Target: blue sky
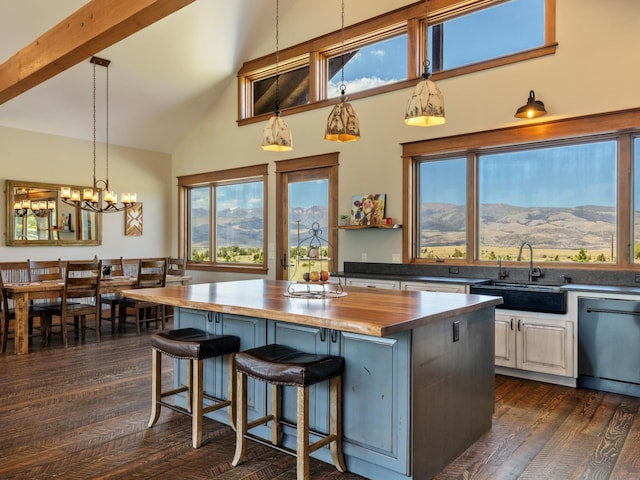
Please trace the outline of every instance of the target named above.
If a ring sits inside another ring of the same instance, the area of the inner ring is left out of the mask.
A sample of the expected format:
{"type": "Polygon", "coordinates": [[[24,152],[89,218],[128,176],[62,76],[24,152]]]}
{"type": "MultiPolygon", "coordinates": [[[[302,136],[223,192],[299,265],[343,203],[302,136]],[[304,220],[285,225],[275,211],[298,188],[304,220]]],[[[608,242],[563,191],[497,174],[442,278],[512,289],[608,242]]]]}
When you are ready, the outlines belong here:
{"type": "MultiPolygon", "coordinates": [[[[534,47],[544,43],[544,0],[512,0],[484,10],[448,21],[444,25],[444,68],[447,69],[476,62],[488,58],[500,56],[534,47]],[[469,48],[471,40],[473,48],[469,48]]],[[[407,70],[407,38],[405,34],[360,49],[355,57],[346,64],[344,74],[347,94],[405,79],[407,70]]],[[[328,93],[330,97],[338,96],[341,76],[339,71],[329,82],[328,93]]]]}
{"type": "MultiPolygon", "coordinates": [[[[536,149],[523,152],[512,152],[481,155],[479,167],[479,204],[503,203],[515,206],[562,207],[572,207],[584,205],[614,206],[616,202],[616,144],[612,140],[576,145],[536,149]]],[[[423,201],[463,205],[466,201],[466,165],[464,157],[452,162],[433,162],[426,166],[430,175],[423,175],[421,191],[428,196],[423,197],[423,201]]]]}

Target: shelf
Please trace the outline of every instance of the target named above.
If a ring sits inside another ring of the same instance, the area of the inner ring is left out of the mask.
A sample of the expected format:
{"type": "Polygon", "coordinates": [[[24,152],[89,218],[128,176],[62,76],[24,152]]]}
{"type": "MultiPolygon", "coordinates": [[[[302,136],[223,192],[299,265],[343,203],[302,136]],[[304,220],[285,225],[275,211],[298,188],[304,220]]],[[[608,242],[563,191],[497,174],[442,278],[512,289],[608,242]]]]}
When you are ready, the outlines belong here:
{"type": "Polygon", "coordinates": [[[338,226],[339,229],[352,230],[375,229],[393,229],[398,230],[402,228],[402,225],[397,224],[393,225],[373,224],[375,225],[344,225],[338,226]]]}

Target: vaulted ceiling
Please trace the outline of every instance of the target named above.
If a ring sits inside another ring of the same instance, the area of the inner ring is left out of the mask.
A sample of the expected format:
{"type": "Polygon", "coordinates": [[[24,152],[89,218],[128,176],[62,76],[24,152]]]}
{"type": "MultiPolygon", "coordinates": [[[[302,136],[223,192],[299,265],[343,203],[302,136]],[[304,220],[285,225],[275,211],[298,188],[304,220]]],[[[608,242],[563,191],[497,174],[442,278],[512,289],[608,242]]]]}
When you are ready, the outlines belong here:
{"type": "MultiPolygon", "coordinates": [[[[243,61],[248,59],[255,47],[250,40],[268,35],[274,27],[263,19],[273,17],[274,2],[263,0],[193,0],[174,0],[187,5],[179,10],[106,48],[95,42],[98,51],[84,51],[71,67],[56,65],[63,72],[17,95],[5,95],[10,99],[0,104],[0,126],[9,127],[87,140],[92,138],[92,66],[88,61],[92,54],[112,61],[109,67],[109,143],[162,152],[171,153],[180,140],[202,117],[225,91],[243,61]]],[[[89,2],[85,0],[0,0],[0,64],[0,103],[3,99],[2,69],[15,54],[89,2]]],[[[104,94],[102,71],[98,70],[98,103],[104,94]]],[[[293,4],[294,0],[281,0],[281,14],[293,4]]],[[[114,0],[100,0],[100,3],[117,4],[114,0]]],[[[51,49],[46,46],[41,50],[51,54],[51,49]]],[[[98,140],[105,136],[98,132],[98,140]]]]}

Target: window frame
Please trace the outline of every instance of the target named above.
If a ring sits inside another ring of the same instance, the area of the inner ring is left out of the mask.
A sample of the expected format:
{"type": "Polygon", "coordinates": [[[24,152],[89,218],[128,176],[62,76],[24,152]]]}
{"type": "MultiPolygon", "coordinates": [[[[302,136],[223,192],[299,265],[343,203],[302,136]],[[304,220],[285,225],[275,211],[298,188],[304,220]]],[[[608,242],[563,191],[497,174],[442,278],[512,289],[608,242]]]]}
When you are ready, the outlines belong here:
{"type": "Polygon", "coordinates": [[[616,183],[617,193],[617,228],[616,243],[617,259],[616,263],[592,264],[566,262],[550,263],[547,268],[572,268],[606,270],[638,270],[640,263],[633,263],[633,188],[633,163],[631,143],[634,137],[640,135],[638,124],[639,109],[618,111],[493,130],[470,133],[402,144],[403,172],[403,263],[430,264],[435,260],[416,258],[415,253],[415,236],[417,232],[417,190],[415,186],[415,170],[419,161],[430,158],[467,155],[467,257],[461,260],[446,259],[446,264],[474,265],[481,266],[494,265],[493,261],[477,260],[477,228],[479,216],[477,201],[477,165],[474,153],[505,147],[557,145],[563,141],[581,142],[606,138],[618,138],[618,158],[616,183]]]}
{"type": "MultiPolygon", "coordinates": [[[[282,73],[309,64],[309,103],[281,110],[288,115],[330,106],[338,102],[339,98],[326,98],[327,69],[326,60],[341,50],[343,38],[345,51],[392,37],[401,33],[407,33],[407,79],[367,90],[348,94],[350,101],[413,87],[423,72],[425,4],[420,1],[344,28],[344,35],[338,30],[279,51],[278,71],[282,73]]],[[[447,70],[433,72],[431,78],[436,81],[515,63],[555,53],[557,47],[556,36],[556,0],[545,0],[544,46],[447,70]]],[[[238,103],[237,122],[239,126],[265,121],[271,116],[272,112],[253,116],[253,82],[276,74],[276,52],[245,62],[238,72],[238,103]]],[[[433,25],[463,15],[498,4],[505,0],[431,0],[428,24],[433,25]]]]}
{"type": "Polygon", "coordinates": [[[182,176],[177,177],[178,181],[178,250],[180,255],[187,259],[187,268],[193,270],[215,271],[239,273],[268,274],[268,163],[251,166],[182,176]],[[263,235],[263,260],[261,264],[229,264],[216,262],[214,246],[215,230],[215,210],[211,210],[210,223],[210,239],[212,260],[208,262],[198,262],[191,260],[190,247],[190,215],[189,192],[191,188],[207,186],[211,187],[251,182],[252,181],[263,181],[263,222],[264,226],[263,235]]]}

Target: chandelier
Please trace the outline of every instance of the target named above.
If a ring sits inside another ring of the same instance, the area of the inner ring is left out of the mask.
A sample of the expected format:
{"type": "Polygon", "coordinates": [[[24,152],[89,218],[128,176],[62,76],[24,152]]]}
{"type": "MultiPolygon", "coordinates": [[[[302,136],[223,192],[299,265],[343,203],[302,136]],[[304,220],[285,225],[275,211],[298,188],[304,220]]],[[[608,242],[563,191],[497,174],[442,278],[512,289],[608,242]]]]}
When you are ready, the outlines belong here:
{"type": "Polygon", "coordinates": [[[93,179],[92,188],[86,188],[80,191],[67,186],[61,187],[60,195],[63,202],[86,211],[102,213],[118,212],[123,211],[135,205],[136,201],[136,193],[123,193],[121,199],[121,205],[118,205],[117,193],[109,189],[109,144],[108,140],[109,130],[109,79],[108,68],[111,61],[93,56],[90,61],[93,65],[93,179]],[[106,133],[105,144],[106,158],[105,162],[106,168],[106,175],[105,180],[96,179],[96,66],[106,67],[106,133]]]}

